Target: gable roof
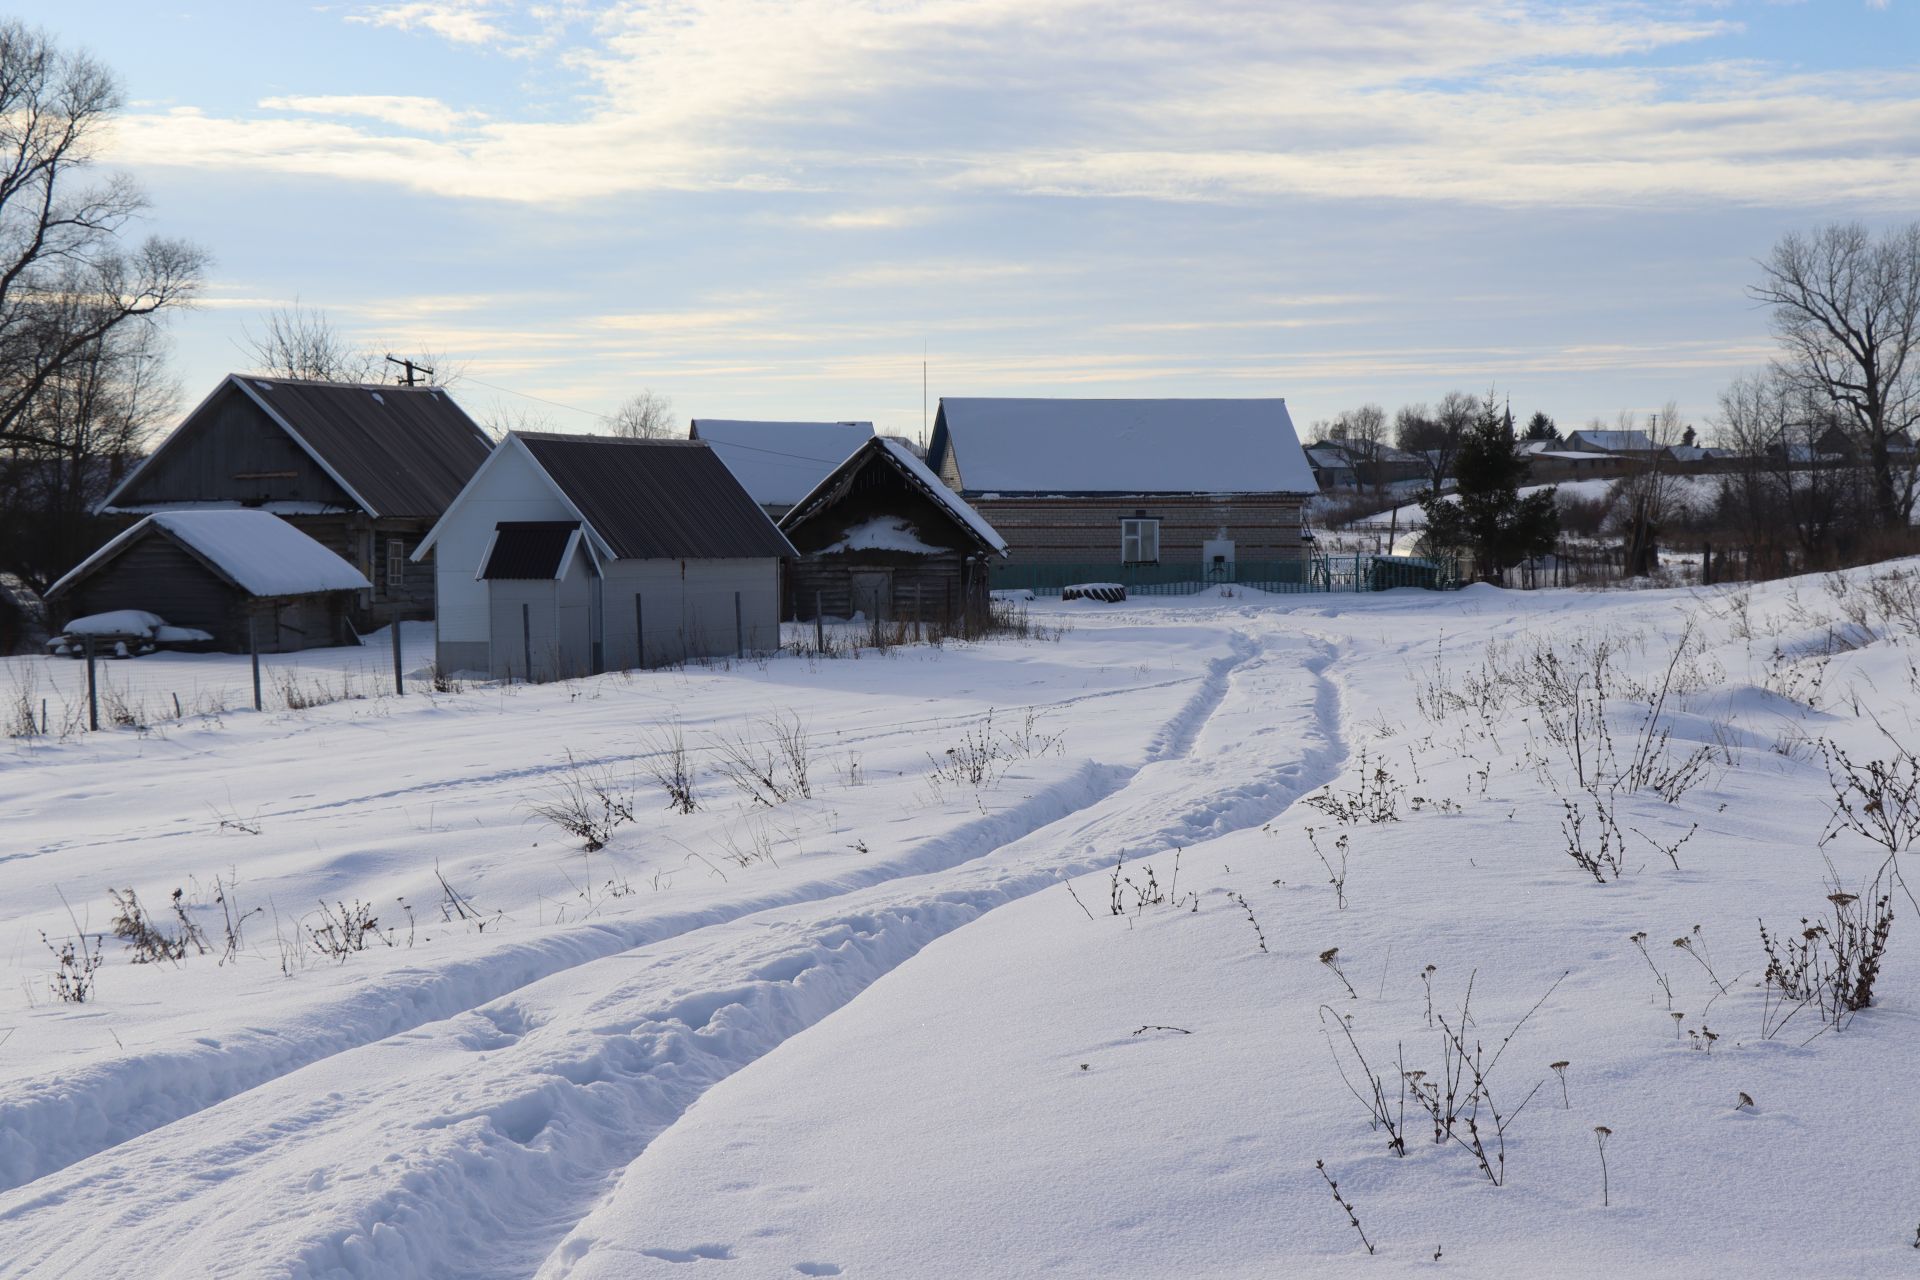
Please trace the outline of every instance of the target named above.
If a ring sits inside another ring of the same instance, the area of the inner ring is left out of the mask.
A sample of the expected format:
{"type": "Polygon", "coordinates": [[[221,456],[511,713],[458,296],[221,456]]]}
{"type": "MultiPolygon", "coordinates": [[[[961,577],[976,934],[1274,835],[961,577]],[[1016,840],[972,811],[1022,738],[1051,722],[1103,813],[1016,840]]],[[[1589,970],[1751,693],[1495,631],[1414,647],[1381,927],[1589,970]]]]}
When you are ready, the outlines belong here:
{"type": "Polygon", "coordinates": [[[778,525],[783,533],[843,496],[859,470],[875,458],[895,469],[910,487],[922,493],[950,518],[956,527],[983,552],[1008,555],[1007,543],[985,519],[942,481],[901,440],[875,436],[859,447],[784,515],[778,525]]]}
{"type": "Polygon", "coordinates": [[[776,505],[794,504],[811,491],[849,454],[875,435],[871,422],[774,422],[712,419],[693,419],[690,431],[691,438],[707,442],[757,503],[776,505]]]}
{"type": "Polygon", "coordinates": [[[798,554],[705,442],[689,440],[633,440],[610,436],[510,431],[419,545],[412,558],[420,561],[431,551],[455,510],[484,480],[490,468],[509,451],[523,454],[583,525],[595,550],[607,559],[675,559],[787,557],[798,554]]]}
{"type": "Polygon", "coordinates": [[[1643,430],[1578,430],[1568,434],[1562,447],[1582,452],[1582,446],[1603,452],[1654,452],[1659,448],[1643,430]]]}
{"type": "Polygon", "coordinates": [[[146,517],[115,537],[51,586],[45,595],[50,599],[91,574],[139,540],[156,535],[168,537],[233,586],[254,597],[284,597],[340,590],[369,590],[371,585],[359,571],[332,551],[276,515],[250,509],[176,510],[146,517]]]}
{"type": "Polygon", "coordinates": [[[370,516],[436,518],[459,492],[493,447],[489,439],[443,388],[319,382],[230,373],[166,440],[108,496],[103,506],[111,507],[132,488],[155,457],[190,443],[195,420],[227,390],[238,390],[299,446],[370,516]]]}
{"type": "Polygon", "coordinates": [[[963,493],[999,492],[1029,494],[1314,492],[1318,489],[1283,399],[1078,399],[942,397],[926,463],[938,474],[957,474],[963,493]]]}

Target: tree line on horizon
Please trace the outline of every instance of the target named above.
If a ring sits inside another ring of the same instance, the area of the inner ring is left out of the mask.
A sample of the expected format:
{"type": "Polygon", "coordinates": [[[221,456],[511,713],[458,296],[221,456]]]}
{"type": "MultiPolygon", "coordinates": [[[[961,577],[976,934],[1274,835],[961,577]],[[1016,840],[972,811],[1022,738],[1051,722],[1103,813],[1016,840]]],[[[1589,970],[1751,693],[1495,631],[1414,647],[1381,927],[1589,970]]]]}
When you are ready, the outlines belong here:
{"type": "MultiPolygon", "coordinates": [[[[212,259],[205,249],[181,239],[133,233],[149,202],[130,178],[94,173],[104,132],[125,101],[116,77],[103,64],[16,20],[0,21],[0,568],[41,587],[98,543],[103,527],[93,510],[178,410],[182,389],[167,369],[164,320],[200,295],[212,259]]],[[[1761,261],[1747,296],[1767,309],[1780,353],[1763,368],[1740,376],[1721,394],[1713,430],[1736,457],[1722,478],[1719,520],[1756,547],[1792,548],[1808,564],[1875,545],[1904,550],[1920,486],[1920,453],[1913,440],[1920,417],[1920,221],[1873,231],[1855,221],[1785,234],[1761,261]]],[[[1468,474],[1479,465],[1505,476],[1506,464],[1488,456],[1496,440],[1558,440],[1559,424],[1539,411],[1520,429],[1494,395],[1451,391],[1434,404],[1405,404],[1392,414],[1369,402],[1314,427],[1367,463],[1390,443],[1421,458],[1430,490],[1457,477],[1465,500],[1468,474]]],[[[242,346],[260,374],[347,381],[379,381],[389,357],[346,339],[324,315],[295,305],[270,312],[242,346]]],[[[641,438],[680,434],[670,400],[644,389],[599,423],[607,431],[641,438]]],[[[1672,405],[1643,424],[1630,412],[1603,429],[1647,430],[1656,443],[1689,442],[1672,405]]],[[[417,350],[410,357],[441,385],[459,380],[461,371],[417,350]]],[[[506,413],[485,424],[495,430],[551,427],[540,415],[506,413]]],[[[1663,502],[1657,480],[1643,504],[1642,525],[1657,526],[1663,502]]]]}

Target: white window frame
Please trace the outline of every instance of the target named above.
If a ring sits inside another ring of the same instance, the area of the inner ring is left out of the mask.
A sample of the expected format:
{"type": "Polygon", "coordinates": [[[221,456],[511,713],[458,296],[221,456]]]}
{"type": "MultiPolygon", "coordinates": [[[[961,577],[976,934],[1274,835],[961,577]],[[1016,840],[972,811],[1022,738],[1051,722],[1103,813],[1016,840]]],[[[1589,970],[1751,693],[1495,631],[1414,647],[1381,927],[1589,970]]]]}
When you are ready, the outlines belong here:
{"type": "Polygon", "coordinates": [[[386,557],[384,583],[389,592],[404,587],[406,558],[404,540],[396,538],[388,538],[386,545],[386,557]]]}
{"type": "Polygon", "coordinates": [[[1158,564],[1160,557],[1160,517],[1128,517],[1121,520],[1121,558],[1123,564],[1158,564]]]}

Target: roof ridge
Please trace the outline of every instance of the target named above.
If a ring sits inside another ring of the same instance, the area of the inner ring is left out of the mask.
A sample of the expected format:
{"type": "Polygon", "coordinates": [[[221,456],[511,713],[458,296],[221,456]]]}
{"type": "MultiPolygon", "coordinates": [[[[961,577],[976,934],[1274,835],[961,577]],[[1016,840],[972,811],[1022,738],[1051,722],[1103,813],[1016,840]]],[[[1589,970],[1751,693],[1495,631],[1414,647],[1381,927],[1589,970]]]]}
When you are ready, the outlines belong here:
{"type": "Polygon", "coordinates": [[[510,434],[526,440],[645,446],[686,446],[709,447],[707,441],[682,438],[634,438],[609,434],[557,432],[514,430],[510,434]]]}
{"type": "Polygon", "coordinates": [[[423,384],[346,382],[323,379],[298,378],[265,373],[229,372],[227,378],[256,382],[323,388],[377,392],[449,393],[450,388],[444,384],[423,384]]]}

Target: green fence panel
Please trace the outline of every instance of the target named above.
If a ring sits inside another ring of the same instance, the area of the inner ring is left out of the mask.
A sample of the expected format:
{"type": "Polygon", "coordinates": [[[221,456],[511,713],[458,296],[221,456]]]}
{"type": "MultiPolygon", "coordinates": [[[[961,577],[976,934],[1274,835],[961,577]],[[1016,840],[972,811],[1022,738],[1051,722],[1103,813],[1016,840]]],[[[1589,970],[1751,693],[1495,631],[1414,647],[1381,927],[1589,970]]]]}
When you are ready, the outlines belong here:
{"type": "Polygon", "coordinates": [[[1449,562],[1424,559],[1360,554],[1324,556],[1278,561],[1238,561],[1230,565],[1073,563],[993,565],[990,574],[990,587],[995,590],[1028,590],[1039,596],[1058,596],[1065,586],[1107,582],[1122,584],[1132,596],[1189,596],[1214,587],[1239,586],[1272,593],[1357,592],[1404,587],[1447,589],[1459,584],[1449,562]]]}

